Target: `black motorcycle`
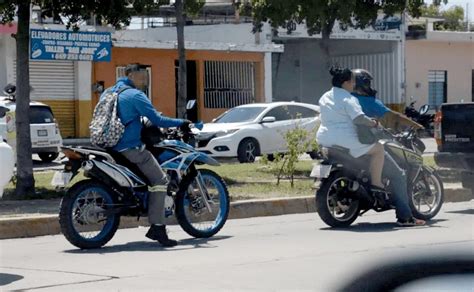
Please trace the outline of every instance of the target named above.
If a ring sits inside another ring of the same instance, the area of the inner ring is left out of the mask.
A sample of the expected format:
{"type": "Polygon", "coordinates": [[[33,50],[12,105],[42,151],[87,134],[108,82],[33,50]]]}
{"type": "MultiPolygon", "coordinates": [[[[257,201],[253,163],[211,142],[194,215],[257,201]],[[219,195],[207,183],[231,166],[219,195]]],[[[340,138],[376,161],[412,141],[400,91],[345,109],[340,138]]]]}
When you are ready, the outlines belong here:
{"type": "MultiPolygon", "coordinates": [[[[394,209],[390,193],[374,193],[370,191],[370,173],[368,169],[369,157],[365,156],[356,159],[350,155],[348,149],[336,146],[324,149],[323,153],[325,157],[319,165],[315,165],[311,174],[314,177],[321,179],[320,186],[316,194],[316,208],[319,215],[326,224],[332,227],[345,227],[351,224],[360,216],[370,210],[374,210],[378,212],[394,209]]],[[[425,149],[425,145],[417,136],[415,130],[411,129],[400,134],[393,134],[384,129],[384,139],[379,140],[384,146],[388,159],[394,159],[398,165],[406,171],[408,186],[409,204],[414,216],[419,219],[427,220],[433,218],[439,211],[443,203],[444,197],[443,183],[435,170],[423,164],[422,154],[425,149]]],[[[384,177],[385,182],[389,181],[384,177]]]]}
{"type": "Polygon", "coordinates": [[[414,105],[416,101],[412,101],[410,105],[405,108],[405,115],[411,119],[424,127],[425,133],[429,135],[429,136],[433,136],[434,134],[434,119],[435,115],[433,114],[428,114],[429,109],[429,105],[424,104],[426,105],[421,106],[419,110],[416,110],[414,105]]]}

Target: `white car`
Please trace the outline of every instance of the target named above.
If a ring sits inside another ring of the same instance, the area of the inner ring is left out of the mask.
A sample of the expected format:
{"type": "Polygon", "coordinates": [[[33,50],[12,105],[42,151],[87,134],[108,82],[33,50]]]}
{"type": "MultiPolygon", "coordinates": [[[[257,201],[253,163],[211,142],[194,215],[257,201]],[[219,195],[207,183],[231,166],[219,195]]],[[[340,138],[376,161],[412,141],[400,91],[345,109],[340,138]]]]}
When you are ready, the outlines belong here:
{"type": "MultiPolygon", "coordinates": [[[[58,125],[55,120],[51,109],[47,104],[32,101],[30,104],[30,131],[32,147],[32,153],[37,153],[42,161],[46,162],[50,162],[57,158],[62,144],[62,137],[61,137],[58,125]]],[[[0,136],[10,145],[16,142],[7,139],[7,129],[13,121],[10,121],[8,115],[6,117],[0,118],[0,136]]],[[[10,95],[9,97],[0,96],[0,106],[8,108],[10,112],[15,112],[16,108],[16,104],[10,95]]]]}
{"type": "Polygon", "coordinates": [[[253,162],[257,156],[266,154],[271,155],[274,153],[283,153],[287,152],[287,144],[284,138],[284,133],[298,125],[315,134],[316,129],[319,125],[319,107],[315,105],[311,104],[292,102],[275,102],[271,103],[257,103],[244,105],[233,108],[227,111],[211,122],[204,124],[203,129],[197,133],[196,137],[198,150],[215,157],[237,157],[240,162],[253,162]]]}

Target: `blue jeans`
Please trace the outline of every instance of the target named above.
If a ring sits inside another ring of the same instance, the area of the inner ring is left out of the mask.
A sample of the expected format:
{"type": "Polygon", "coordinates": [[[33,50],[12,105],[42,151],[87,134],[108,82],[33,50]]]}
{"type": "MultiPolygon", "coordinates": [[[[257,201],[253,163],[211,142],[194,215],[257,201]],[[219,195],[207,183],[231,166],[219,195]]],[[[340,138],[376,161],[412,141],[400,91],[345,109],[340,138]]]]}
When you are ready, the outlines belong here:
{"type": "Polygon", "coordinates": [[[389,178],[390,182],[388,187],[388,191],[390,191],[392,195],[391,197],[391,201],[395,207],[396,211],[396,215],[397,219],[401,221],[405,221],[412,217],[412,213],[408,203],[407,180],[406,174],[404,170],[399,167],[398,165],[389,155],[385,154],[385,160],[383,170],[383,177],[389,178]]]}

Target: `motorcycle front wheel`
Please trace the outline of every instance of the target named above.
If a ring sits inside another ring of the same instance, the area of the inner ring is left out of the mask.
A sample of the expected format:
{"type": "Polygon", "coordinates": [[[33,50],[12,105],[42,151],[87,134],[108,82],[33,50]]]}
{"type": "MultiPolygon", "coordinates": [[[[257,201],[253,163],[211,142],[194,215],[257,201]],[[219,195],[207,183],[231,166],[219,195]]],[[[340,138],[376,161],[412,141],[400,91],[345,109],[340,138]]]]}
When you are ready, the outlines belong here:
{"type": "Polygon", "coordinates": [[[104,211],[113,206],[114,201],[107,187],[99,182],[92,180],[85,180],[77,183],[70,189],[61,201],[60,210],[59,221],[62,233],[71,244],[82,249],[89,249],[102,247],[113,237],[118,228],[120,221],[120,216],[117,214],[111,214],[105,215],[104,211]]]}
{"type": "Polygon", "coordinates": [[[346,227],[352,224],[357,218],[360,211],[359,200],[355,198],[355,194],[349,190],[349,186],[352,180],[339,171],[336,171],[331,173],[328,177],[322,180],[319,188],[316,194],[316,209],[319,216],[326,224],[332,227],[346,227]]]}
{"type": "Polygon", "coordinates": [[[207,169],[198,169],[199,175],[192,182],[177,193],[176,204],[176,214],[178,222],[185,232],[194,237],[199,238],[207,238],[216,234],[224,225],[228,217],[230,206],[230,201],[229,194],[225,181],[216,173],[207,169]]]}
{"type": "Polygon", "coordinates": [[[444,190],[442,181],[436,172],[423,168],[412,184],[412,188],[411,195],[409,199],[409,204],[415,218],[424,220],[428,220],[437,215],[441,208],[444,201],[444,190]]]}

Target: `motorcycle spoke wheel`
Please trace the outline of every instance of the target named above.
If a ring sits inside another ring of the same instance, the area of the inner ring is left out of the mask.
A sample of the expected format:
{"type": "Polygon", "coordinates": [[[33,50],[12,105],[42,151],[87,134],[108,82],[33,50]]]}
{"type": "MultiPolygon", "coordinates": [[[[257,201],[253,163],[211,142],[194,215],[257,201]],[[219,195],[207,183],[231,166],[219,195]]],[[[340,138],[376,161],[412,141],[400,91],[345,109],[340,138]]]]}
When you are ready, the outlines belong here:
{"type": "Polygon", "coordinates": [[[433,173],[425,172],[427,173],[421,173],[415,182],[413,188],[413,193],[411,197],[411,204],[414,209],[414,211],[420,215],[422,215],[417,217],[430,218],[434,216],[439,210],[443,202],[443,188],[440,181],[438,177],[433,173]]]}
{"type": "Polygon", "coordinates": [[[104,214],[106,204],[105,200],[97,190],[89,189],[79,195],[73,204],[72,211],[72,223],[75,230],[83,239],[91,239],[97,237],[104,228],[107,223],[107,218],[104,214]]]}
{"type": "Polygon", "coordinates": [[[184,230],[191,235],[199,238],[212,236],[222,228],[227,219],[230,207],[230,199],[226,185],[222,178],[212,171],[205,169],[200,169],[202,192],[197,181],[198,177],[191,183],[184,195],[179,195],[177,202],[177,213],[178,221],[184,230]]]}
{"type": "Polygon", "coordinates": [[[334,181],[329,188],[329,191],[327,195],[327,206],[333,218],[339,221],[345,221],[350,220],[354,217],[355,213],[359,211],[358,200],[352,199],[342,195],[349,192],[348,188],[349,182],[348,178],[340,177],[334,181]]]}

